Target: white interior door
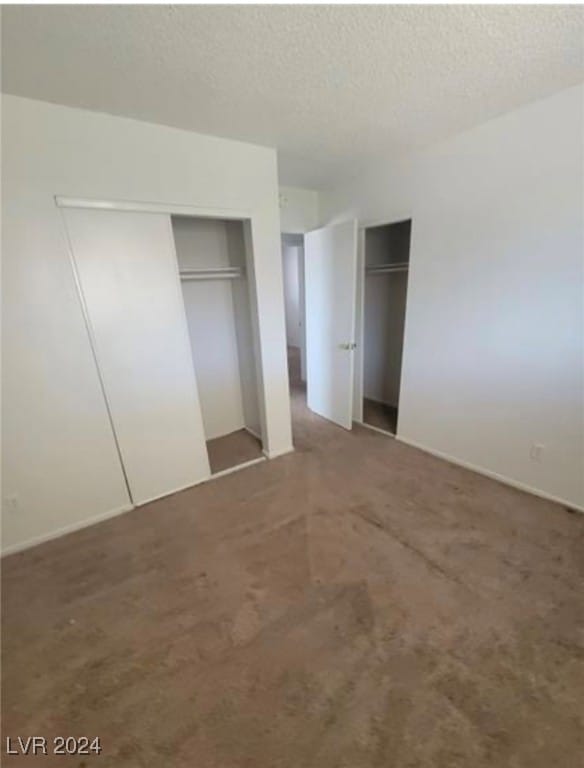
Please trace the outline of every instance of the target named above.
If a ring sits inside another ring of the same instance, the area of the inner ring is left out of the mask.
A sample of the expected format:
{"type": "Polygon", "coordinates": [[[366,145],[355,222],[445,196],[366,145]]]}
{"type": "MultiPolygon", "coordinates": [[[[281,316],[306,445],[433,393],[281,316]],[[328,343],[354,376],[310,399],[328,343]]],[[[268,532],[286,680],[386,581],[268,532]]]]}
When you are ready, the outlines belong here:
{"type": "Polygon", "coordinates": [[[348,429],[352,427],[355,330],[355,314],[357,259],[357,222],[352,220],[313,231],[305,234],[305,297],[306,319],[307,407],[320,415],[348,429]]]}
{"type": "Polygon", "coordinates": [[[76,270],[112,421],[133,502],[140,504],[208,478],[210,473],[201,414],[169,215],[99,210],[66,209],[65,214],[76,270]]]}

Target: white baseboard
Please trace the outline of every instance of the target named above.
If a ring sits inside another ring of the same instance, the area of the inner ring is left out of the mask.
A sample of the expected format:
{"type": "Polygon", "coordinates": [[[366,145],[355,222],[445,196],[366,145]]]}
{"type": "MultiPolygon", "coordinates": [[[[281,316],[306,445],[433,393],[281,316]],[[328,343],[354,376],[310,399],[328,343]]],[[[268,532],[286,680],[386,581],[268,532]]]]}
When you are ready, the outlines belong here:
{"type": "Polygon", "coordinates": [[[248,427],[243,426],[245,431],[246,431],[254,437],[261,442],[263,442],[261,435],[259,434],[254,430],[248,427]]]}
{"type": "Polygon", "coordinates": [[[135,507],[141,507],[154,502],[158,501],[167,497],[181,492],[197,486],[208,481],[211,476],[209,468],[209,475],[206,475],[198,479],[190,481],[186,484],[180,486],[151,498],[146,499],[135,504],[135,507]]]}
{"type": "Polygon", "coordinates": [[[278,450],[273,451],[269,451],[263,450],[264,456],[270,460],[289,453],[294,452],[294,447],[290,445],[290,447],[278,450]]]}
{"type": "Polygon", "coordinates": [[[556,503],[584,514],[584,507],[581,507],[568,500],[552,495],[533,487],[508,477],[473,464],[459,459],[448,454],[428,447],[415,441],[414,441],[396,434],[395,439],[403,443],[444,460],[450,463],[472,471],[506,485],[546,500],[552,502],[556,503]]]}
{"type": "Polygon", "coordinates": [[[1,555],[2,557],[20,552],[51,540],[96,524],[132,510],[136,507],[130,504],[120,507],[62,527],[50,532],[7,547],[3,549],[1,555]]]}
{"type": "Polygon", "coordinates": [[[256,459],[246,462],[187,484],[164,493],[160,495],[143,501],[136,505],[128,504],[54,530],[50,532],[7,547],[1,550],[0,557],[11,555],[76,531],[85,528],[162,499],[209,481],[266,460],[265,455],[256,459]]]}
{"type": "Polygon", "coordinates": [[[208,480],[210,481],[234,473],[238,471],[266,461],[266,456],[262,456],[255,459],[250,460],[237,465],[233,466],[212,474],[208,480]]]}

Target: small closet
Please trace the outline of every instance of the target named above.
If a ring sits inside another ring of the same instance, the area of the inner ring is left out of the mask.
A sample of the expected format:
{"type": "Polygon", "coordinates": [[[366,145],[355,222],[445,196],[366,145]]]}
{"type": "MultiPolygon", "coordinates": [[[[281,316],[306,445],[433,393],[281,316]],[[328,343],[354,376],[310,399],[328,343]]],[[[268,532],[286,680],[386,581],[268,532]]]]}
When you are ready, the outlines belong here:
{"type": "Polygon", "coordinates": [[[215,219],[158,211],[148,204],[128,204],[60,199],[77,287],[105,406],[131,504],[140,505],[206,480],[211,476],[264,459],[263,444],[265,425],[261,385],[258,321],[253,265],[253,249],[250,220],[215,219]]]}
{"type": "Polygon", "coordinates": [[[362,422],[367,426],[395,435],[397,430],[408,277],[411,227],[411,219],[391,224],[366,228],[364,234],[363,322],[362,331],[363,344],[362,367],[362,422]]]}
{"type": "Polygon", "coordinates": [[[248,269],[244,221],[172,216],[171,221],[192,354],[211,473],[214,474],[262,457],[261,430],[255,353],[249,285],[247,277],[248,269]]]}

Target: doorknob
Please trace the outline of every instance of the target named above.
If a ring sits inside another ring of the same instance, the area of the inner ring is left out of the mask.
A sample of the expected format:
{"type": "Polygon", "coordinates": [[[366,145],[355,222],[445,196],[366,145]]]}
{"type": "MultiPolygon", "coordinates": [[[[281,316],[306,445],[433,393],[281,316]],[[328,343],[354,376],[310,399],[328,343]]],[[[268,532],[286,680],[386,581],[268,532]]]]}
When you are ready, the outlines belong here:
{"type": "Polygon", "coordinates": [[[339,344],[339,348],[348,351],[353,350],[357,347],[356,343],[341,343],[343,344],[339,344]]]}

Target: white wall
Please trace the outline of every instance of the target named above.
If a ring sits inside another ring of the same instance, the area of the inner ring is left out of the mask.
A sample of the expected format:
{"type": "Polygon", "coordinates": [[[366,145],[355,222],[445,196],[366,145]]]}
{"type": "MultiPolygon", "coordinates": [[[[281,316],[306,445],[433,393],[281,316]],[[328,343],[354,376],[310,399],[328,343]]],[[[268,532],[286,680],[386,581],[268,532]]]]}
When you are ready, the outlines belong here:
{"type": "MultiPolygon", "coordinates": [[[[236,327],[231,280],[199,281],[183,281],[181,285],[185,306],[192,353],[197,381],[206,440],[229,434],[244,427],[242,395],[236,327]]],[[[173,217],[173,230],[179,267],[184,268],[226,267],[230,265],[226,223],[220,220],[173,217]]],[[[240,224],[240,235],[243,248],[243,232],[240,224]]]]}
{"type": "Polygon", "coordinates": [[[299,247],[282,244],[283,264],[284,293],[285,301],[286,331],[287,342],[288,346],[301,347],[301,341],[300,290],[299,277],[299,247]]]}
{"type": "Polygon", "coordinates": [[[281,233],[300,234],[309,231],[318,227],[319,221],[319,193],[313,190],[291,187],[280,187],[279,192],[281,228],[281,233]]]}
{"type": "Polygon", "coordinates": [[[396,164],[378,162],[375,170],[320,197],[325,222],[356,216],[364,223],[413,218],[408,298],[398,434],[402,438],[580,507],[584,506],[583,439],[583,181],[584,89],[580,86],[515,111],[458,136],[422,154],[396,164]],[[532,443],[545,445],[541,463],[529,459],[532,443]]]}
{"type": "Polygon", "coordinates": [[[3,521],[3,546],[5,550],[76,526],[126,507],[127,499],[69,264],[64,229],[53,195],[177,204],[210,208],[230,208],[249,211],[255,252],[255,272],[261,345],[261,370],[269,455],[292,449],[286,358],[276,159],[274,150],[11,96],[2,97],[3,201],[3,498],[17,496],[17,509],[7,509],[3,521]]]}

